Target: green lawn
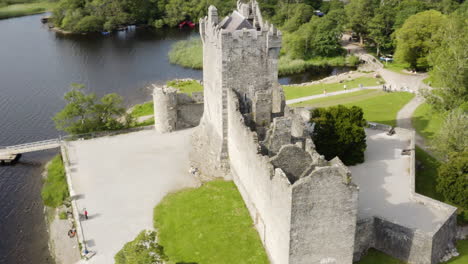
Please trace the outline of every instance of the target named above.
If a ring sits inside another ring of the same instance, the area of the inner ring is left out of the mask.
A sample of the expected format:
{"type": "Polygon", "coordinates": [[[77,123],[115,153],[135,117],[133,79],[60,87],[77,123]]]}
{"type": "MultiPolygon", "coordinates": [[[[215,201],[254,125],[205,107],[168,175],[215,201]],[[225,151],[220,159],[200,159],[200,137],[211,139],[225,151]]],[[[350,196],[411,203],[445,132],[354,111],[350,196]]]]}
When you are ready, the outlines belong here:
{"type": "Polygon", "coordinates": [[[416,110],[413,115],[412,119],[412,123],[417,133],[424,137],[426,139],[432,139],[435,134],[440,128],[442,126],[444,117],[443,114],[438,113],[432,110],[431,106],[426,103],[422,103],[416,110]]]}
{"type": "Polygon", "coordinates": [[[150,115],[153,115],[154,113],[154,105],[153,101],[152,101],[141,104],[138,104],[133,107],[132,114],[133,116],[138,117],[150,115]]]}
{"type": "Polygon", "coordinates": [[[404,74],[408,74],[408,73],[404,71],[410,68],[410,65],[407,63],[387,62],[389,63],[382,62],[384,66],[384,68],[395,72],[397,73],[404,74]]]}
{"type": "Polygon", "coordinates": [[[47,168],[47,177],[42,187],[41,196],[45,205],[47,206],[56,208],[63,204],[66,198],[69,197],[68,187],[66,179],[65,169],[63,164],[61,155],[56,155],[49,164],[47,168]]]}
{"type": "Polygon", "coordinates": [[[189,94],[190,95],[194,92],[199,92],[203,91],[203,87],[198,81],[194,80],[182,81],[175,80],[173,81],[169,81],[168,80],[167,85],[172,87],[177,88],[181,91],[180,92],[189,94]]]}
{"type": "Polygon", "coordinates": [[[284,93],[287,100],[308,96],[322,94],[325,89],[328,92],[343,91],[345,83],[347,85],[347,89],[358,88],[360,83],[364,86],[377,86],[383,80],[370,77],[362,77],[347,81],[341,83],[319,84],[310,85],[306,86],[283,86],[284,93]]]}
{"type": "MultiPolygon", "coordinates": [[[[374,249],[369,249],[369,254],[355,264],[405,264],[405,262],[395,259],[389,256],[374,249]]],[[[447,262],[442,263],[449,264],[464,264],[468,263],[468,240],[462,240],[457,242],[457,248],[460,256],[454,258],[447,262]]]]}
{"type": "Polygon", "coordinates": [[[0,19],[3,19],[15,17],[35,14],[50,11],[55,7],[57,3],[56,2],[52,2],[42,1],[44,2],[29,3],[25,3],[10,5],[4,7],[0,7],[0,19]]]}
{"type": "Polygon", "coordinates": [[[358,106],[362,108],[364,112],[364,118],[368,121],[380,123],[389,125],[396,126],[396,116],[399,110],[415,96],[410,93],[402,92],[386,93],[379,90],[364,90],[361,91],[316,99],[295,104],[292,106],[324,107],[341,104],[347,106],[358,106]]]}
{"type": "Polygon", "coordinates": [[[159,233],[159,243],[164,247],[164,251],[171,261],[178,263],[218,264],[229,263],[250,263],[255,264],[268,263],[268,259],[246,207],[233,181],[216,180],[205,184],[201,187],[196,189],[188,189],[167,195],[154,210],[154,224],[159,233]]]}

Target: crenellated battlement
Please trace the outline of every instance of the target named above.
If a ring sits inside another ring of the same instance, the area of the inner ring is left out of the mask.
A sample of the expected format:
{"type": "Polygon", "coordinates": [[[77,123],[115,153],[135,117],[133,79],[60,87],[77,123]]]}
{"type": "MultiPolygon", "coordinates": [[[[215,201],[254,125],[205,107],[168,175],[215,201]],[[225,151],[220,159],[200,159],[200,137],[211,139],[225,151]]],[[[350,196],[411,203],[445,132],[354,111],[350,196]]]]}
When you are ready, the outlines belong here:
{"type": "MultiPolygon", "coordinates": [[[[273,25],[266,21],[264,22],[257,2],[253,1],[246,3],[238,1],[237,6],[237,10],[233,12],[230,16],[225,17],[222,21],[219,21],[218,12],[214,6],[209,6],[208,15],[204,18],[200,19],[200,34],[203,41],[209,41],[218,46],[223,42],[227,43],[232,42],[242,42],[263,41],[266,49],[279,48],[281,47],[281,43],[282,33],[273,25]]],[[[255,45],[260,48],[261,45],[255,45]]]]}

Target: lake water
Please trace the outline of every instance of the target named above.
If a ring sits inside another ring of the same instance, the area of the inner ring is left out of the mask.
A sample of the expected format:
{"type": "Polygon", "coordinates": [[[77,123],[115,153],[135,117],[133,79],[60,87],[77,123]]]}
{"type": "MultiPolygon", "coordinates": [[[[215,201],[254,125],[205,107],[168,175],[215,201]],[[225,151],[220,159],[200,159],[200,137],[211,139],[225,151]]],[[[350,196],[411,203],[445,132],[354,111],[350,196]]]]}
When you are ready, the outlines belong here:
{"type": "MultiPolygon", "coordinates": [[[[58,137],[51,117],[64,106],[63,95],[68,91],[71,83],[80,83],[99,96],[112,92],[122,95],[127,105],[138,103],[151,99],[148,85],[152,83],[162,83],[173,78],[202,78],[202,71],[181,68],[168,62],[167,54],[172,44],[176,41],[198,35],[197,31],[181,31],[177,29],[161,31],[146,29],[116,33],[109,36],[94,35],[86,36],[63,36],[50,31],[40,23],[41,14],[27,17],[0,20],[0,146],[5,146],[58,137]]],[[[42,183],[41,174],[44,164],[58,151],[44,151],[44,152],[24,154],[19,164],[12,167],[0,167],[0,263],[29,264],[51,263],[47,243],[48,239],[40,194],[40,190],[42,183]]],[[[279,79],[282,84],[315,80],[347,69],[334,68],[279,79]]]]}

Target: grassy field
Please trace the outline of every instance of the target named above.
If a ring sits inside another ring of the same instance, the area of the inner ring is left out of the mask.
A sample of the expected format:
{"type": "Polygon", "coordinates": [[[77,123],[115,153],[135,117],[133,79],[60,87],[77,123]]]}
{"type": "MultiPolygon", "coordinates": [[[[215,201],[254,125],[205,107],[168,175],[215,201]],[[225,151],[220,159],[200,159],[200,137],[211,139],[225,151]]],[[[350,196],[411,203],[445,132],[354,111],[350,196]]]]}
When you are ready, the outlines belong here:
{"type": "Polygon", "coordinates": [[[406,63],[389,62],[387,63],[383,62],[384,68],[401,74],[409,74],[403,70],[405,70],[409,69],[410,65],[406,63]]]}
{"type": "Polygon", "coordinates": [[[418,134],[419,134],[425,138],[430,140],[440,128],[442,126],[444,117],[443,114],[437,113],[433,111],[430,105],[426,103],[422,103],[416,110],[413,115],[412,119],[412,123],[414,127],[418,134]]]}
{"type": "Polygon", "coordinates": [[[180,92],[189,94],[190,95],[194,92],[199,92],[203,91],[203,87],[199,82],[194,80],[184,81],[180,81],[174,80],[176,81],[169,81],[168,80],[167,85],[172,87],[177,88],[181,91],[180,92]]]}
{"type": "Polygon", "coordinates": [[[169,61],[174,64],[180,65],[184,67],[198,69],[202,69],[203,65],[203,50],[202,43],[200,38],[191,38],[193,39],[179,41],[174,44],[168,55],[169,57],[169,61]]]}
{"type": "Polygon", "coordinates": [[[0,19],[4,19],[9,18],[22,16],[35,14],[42,13],[49,11],[50,11],[54,8],[57,3],[55,2],[49,2],[45,1],[43,2],[27,3],[23,3],[5,6],[6,7],[0,7],[0,19]]]}
{"type": "Polygon", "coordinates": [[[159,232],[159,243],[164,247],[164,251],[171,261],[178,263],[195,263],[204,264],[215,263],[219,264],[228,263],[250,263],[254,264],[268,263],[268,259],[262,245],[246,207],[236,187],[232,181],[217,180],[204,184],[201,188],[184,190],[167,195],[163,200],[154,210],[154,224],[159,232]]]}
{"type": "Polygon", "coordinates": [[[346,84],[348,89],[358,88],[360,83],[364,86],[376,86],[383,82],[382,79],[378,79],[371,77],[362,77],[350,80],[341,83],[316,84],[305,86],[282,86],[287,100],[292,99],[308,96],[322,94],[325,89],[327,92],[344,91],[344,85],[346,84]]]}
{"type": "Polygon", "coordinates": [[[396,126],[396,116],[399,110],[415,96],[413,94],[404,92],[386,93],[379,90],[364,90],[362,91],[354,92],[317,99],[294,104],[294,106],[324,107],[341,104],[347,106],[358,106],[362,108],[364,112],[364,118],[368,121],[380,123],[389,125],[396,126]]]}
{"type": "Polygon", "coordinates": [[[66,180],[65,169],[60,155],[56,155],[51,161],[47,168],[47,177],[42,187],[41,196],[45,205],[51,207],[57,207],[63,204],[64,200],[69,196],[68,190],[68,186],[66,180]]]}

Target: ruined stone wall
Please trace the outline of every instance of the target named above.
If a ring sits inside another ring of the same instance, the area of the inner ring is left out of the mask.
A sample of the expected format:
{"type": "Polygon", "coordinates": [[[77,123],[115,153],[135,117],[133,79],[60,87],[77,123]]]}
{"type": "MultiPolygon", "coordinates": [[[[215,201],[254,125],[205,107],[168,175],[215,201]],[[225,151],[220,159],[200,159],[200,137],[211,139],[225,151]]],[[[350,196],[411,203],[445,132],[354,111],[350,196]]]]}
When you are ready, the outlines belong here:
{"type": "Polygon", "coordinates": [[[423,232],[406,227],[400,225],[384,219],[380,217],[374,217],[375,239],[374,248],[394,257],[409,263],[422,264],[431,264],[432,240],[432,234],[423,232]]]}
{"type": "Polygon", "coordinates": [[[165,86],[161,87],[154,86],[153,94],[154,106],[155,130],[161,133],[171,132],[176,130],[198,126],[203,113],[204,105],[199,101],[200,93],[195,94],[194,98],[186,94],[178,93],[178,90],[174,88],[165,86]]]}
{"type": "Polygon", "coordinates": [[[442,258],[446,255],[447,251],[455,247],[454,243],[455,241],[454,239],[456,235],[457,223],[457,216],[456,212],[453,212],[449,219],[436,231],[432,238],[432,264],[435,264],[440,262],[442,258]]]}
{"type": "Polygon", "coordinates": [[[287,178],[279,168],[275,170],[269,161],[269,157],[259,154],[259,145],[256,133],[251,131],[244,123],[244,118],[240,113],[238,100],[233,91],[229,91],[228,110],[229,108],[228,117],[228,134],[229,140],[228,144],[230,168],[232,177],[240,192],[248,209],[263,243],[269,255],[271,262],[275,264],[289,263],[289,239],[291,208],[291,191],[290,184],[287,178]]]}
{"type": "Polygon", "coordinates": [[[290,263],[298,263],[302,264],[315,263],[352,263],[353,259],[353,254],[354,236],[356,228],[357,205],[358,193],[356,186],[347,182],[346,176],[342,174],[337,164],[332,166],[319,168],[312,172],[309,176],[300,179],[293,185],[292,200],[290,250],[290,263]]]}
{"type": "Polygon", "coordinates": [[[374,221],[374,217],[371,218],[357,219],[354,247],[354,254],[353,261],[355,262],[359,261],[362,257],[366,255],[369,248],[373,247],[375,242],[374,221]]]}

